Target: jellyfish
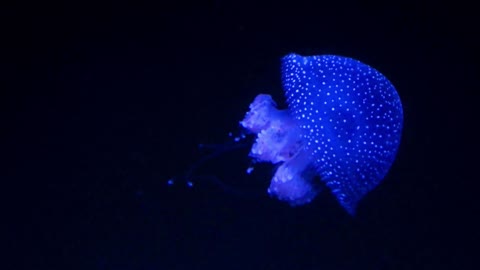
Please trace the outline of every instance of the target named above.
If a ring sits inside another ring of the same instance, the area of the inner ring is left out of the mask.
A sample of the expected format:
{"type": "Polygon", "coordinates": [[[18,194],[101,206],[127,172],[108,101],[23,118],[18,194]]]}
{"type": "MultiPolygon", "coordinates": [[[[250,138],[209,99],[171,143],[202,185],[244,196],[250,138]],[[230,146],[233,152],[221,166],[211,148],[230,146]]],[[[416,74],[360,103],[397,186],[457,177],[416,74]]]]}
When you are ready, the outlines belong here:
{"type": "Polygon", "coordinates": [[[282,83],[288,109],[279,110],[275,102],[269,94],[259,94],[249,106],[249,110],[240,124],[249,133],[257,135],[249,154],[250,158],[258,162],[267,162],[278,165],[267,191],[272,196],[293,206],[308,204],[316,197],[322,186],[326,186],[349,214],[354,215],[359,201],[383,180],[395,159],[400,142],[403,123],[403,112],[400,98],[391,82],[377,70],[355,59],[334,55],[303,56],[296,54],[288,54],[281,59],[282,83]]]}

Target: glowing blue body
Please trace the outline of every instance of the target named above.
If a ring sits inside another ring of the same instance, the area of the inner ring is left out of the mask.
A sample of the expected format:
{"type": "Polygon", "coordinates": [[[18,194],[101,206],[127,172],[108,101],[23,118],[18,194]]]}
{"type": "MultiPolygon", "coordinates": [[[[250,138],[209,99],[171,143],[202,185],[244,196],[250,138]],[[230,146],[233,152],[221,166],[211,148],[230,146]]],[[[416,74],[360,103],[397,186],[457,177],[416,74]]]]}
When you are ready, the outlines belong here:
{"type": "Polygon", "coordinates": [[[282,59],[282,78],[285,94],[289,108],[285,111],[277,111],[273,100],[266,106],[269,95],[263,95],[261,107],[257,96],[257,108],[252,108],[241,125],[258,134],[257,142],[252,149],[251,156],[261,161],[268,161],[274,163],[283,162],[272,181],[269,192],[282,200],[288,201],[293,205],[308,203],[315,197],[318,191],[313,182],[312,169],[329,188],[340,203],[349,213],[354,214],[358,202],[384,178],[394,161],[400,142],[403,119],[403,113],[400,99],[393,85],[378,71],[354,59],[339,56],[327,55],[305,57],[295,54],[289,54],[282,59]],[[269,123],[256,130],[252,126],[254,115],[269,123]],[[270,156],[266,159],[264,152],[270,152],[270,156]],[[278,159],[286,156],[285,152],[291,153],[289,157],[278,159]],[[278,122],[288,123],[282,127],[278,122]],[[277,157],[271,159],[272,154],[277,157]]]}

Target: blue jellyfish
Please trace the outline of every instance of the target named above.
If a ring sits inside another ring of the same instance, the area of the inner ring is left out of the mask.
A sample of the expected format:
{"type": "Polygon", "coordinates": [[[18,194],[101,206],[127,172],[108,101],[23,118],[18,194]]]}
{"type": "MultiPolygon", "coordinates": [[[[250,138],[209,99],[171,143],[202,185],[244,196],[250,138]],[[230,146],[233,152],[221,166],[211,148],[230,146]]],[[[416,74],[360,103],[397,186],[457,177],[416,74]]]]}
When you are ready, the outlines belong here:
{"type": "Polygon", "coordinates": [[[266,94],[259,94],[250,106],[245,118],[240,122],[241,126],[257,136],[249,155],[255,161],[279,164],[268,189],[269,194],[294,206],[306,204],[312,201],[319,191],[319,179],[328,187],[348,213],[354,214],[358,203],[365,195],[379,184],[388,172],[395,158],[400,143],[403,120],[403,113],[401,101],[394,87],[388,79],[375,69],[355,59],[333,55],[303,56],[296,54],[289,54],[281,59],[282,81],[288,108],[280,111],[271,96],[266,94]]]}

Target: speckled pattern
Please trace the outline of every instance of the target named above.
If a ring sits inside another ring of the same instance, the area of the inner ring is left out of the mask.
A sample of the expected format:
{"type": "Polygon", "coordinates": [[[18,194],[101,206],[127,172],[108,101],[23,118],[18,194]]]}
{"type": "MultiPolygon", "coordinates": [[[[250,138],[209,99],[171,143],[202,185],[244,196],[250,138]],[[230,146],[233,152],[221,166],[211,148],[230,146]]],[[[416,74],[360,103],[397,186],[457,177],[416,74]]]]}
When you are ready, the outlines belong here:
{"type": "Polygon", "coordinates": [[[396,90],[386,77],[373,68],[354,59],[332,55],[324,55],[304,57],[297,54],[289,54],[282,59],[282,76],[284,90],[291,115],[298,121],[302,131],[302,137],[306,140],[305,150],[311,154],[318,173],[345,209],[353,214],[359,200],[368,192],[378,185],[387,173],[393,162],[400,142],[403,119],[402,105],[396,90]]]}

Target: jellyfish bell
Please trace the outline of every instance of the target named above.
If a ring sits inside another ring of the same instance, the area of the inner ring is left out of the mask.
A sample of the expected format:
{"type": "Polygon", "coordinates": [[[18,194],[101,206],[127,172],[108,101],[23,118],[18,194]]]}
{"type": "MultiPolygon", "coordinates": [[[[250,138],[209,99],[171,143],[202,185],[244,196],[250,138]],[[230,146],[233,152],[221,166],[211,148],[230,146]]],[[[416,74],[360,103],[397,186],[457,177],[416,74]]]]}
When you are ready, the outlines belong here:
{"type": "Polygon", "coordinates": [[[296,54],[289,54],[282,58],[282,82],[288,106],[287,110],[278,110],[271,96],[262,93],[256,97],[241,124],[244,128],[257,136],[249,155],[259,162],[268,162],[279,165],[271,181],[268,193],[293,205],[302,205],[310,202],[318,193],[315,175],[327,186],[346,210],[353,215],[360,200],[370,191],[378,185],[388,172],[395,158],[400,141],[403,122],[403,112],[400,99],[395,89],[388,79],[375,69],[355,59],[335,55],[303,56],[296,54]]]}

